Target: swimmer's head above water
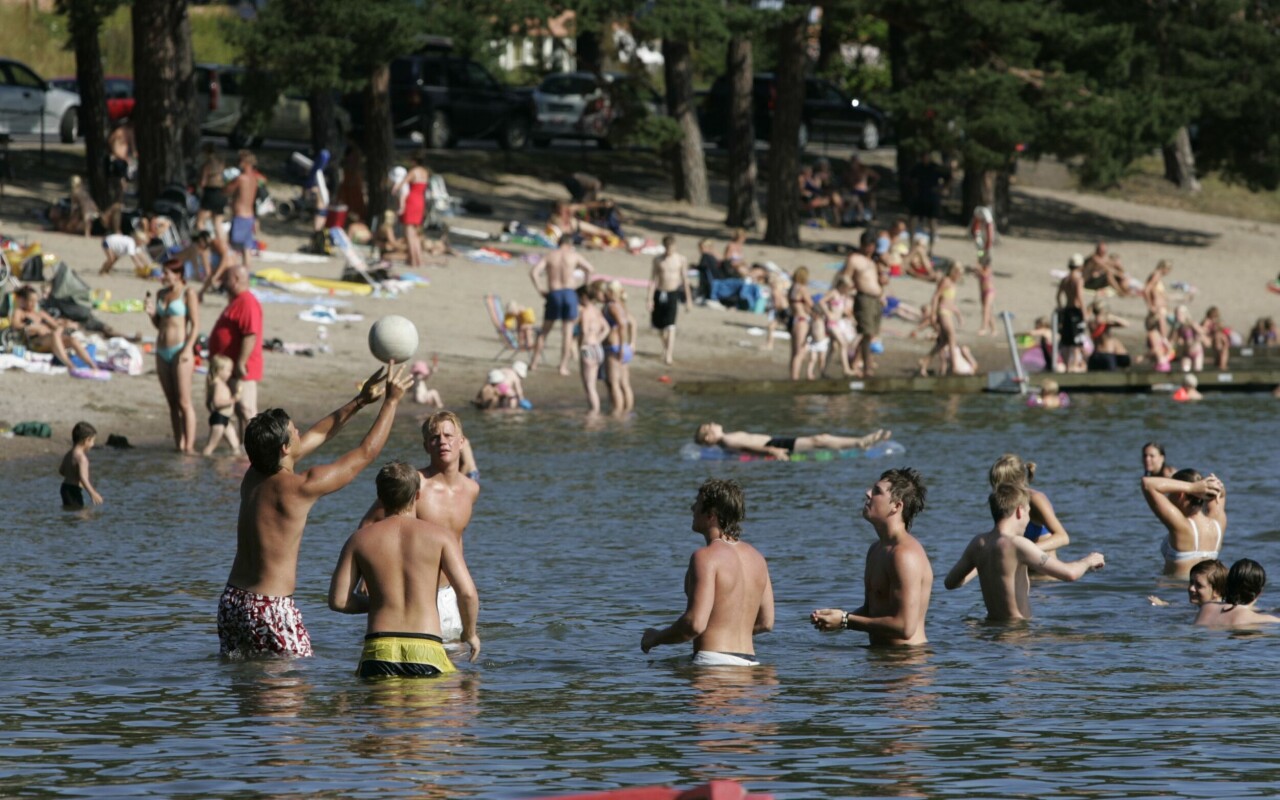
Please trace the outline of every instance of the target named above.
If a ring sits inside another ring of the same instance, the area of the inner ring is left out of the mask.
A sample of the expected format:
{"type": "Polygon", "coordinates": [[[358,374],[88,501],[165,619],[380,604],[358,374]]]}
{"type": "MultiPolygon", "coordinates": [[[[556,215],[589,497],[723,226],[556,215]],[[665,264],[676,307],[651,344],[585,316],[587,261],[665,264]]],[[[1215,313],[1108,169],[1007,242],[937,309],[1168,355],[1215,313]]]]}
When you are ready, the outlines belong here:
{"type": "Polygon", "coordinates": [[[718,423],[712,422],[708,422],[699,426],[695,434],[695,442],[701,445],[713,445],[718,444],[723,437],[723,428],[718,423]]]}

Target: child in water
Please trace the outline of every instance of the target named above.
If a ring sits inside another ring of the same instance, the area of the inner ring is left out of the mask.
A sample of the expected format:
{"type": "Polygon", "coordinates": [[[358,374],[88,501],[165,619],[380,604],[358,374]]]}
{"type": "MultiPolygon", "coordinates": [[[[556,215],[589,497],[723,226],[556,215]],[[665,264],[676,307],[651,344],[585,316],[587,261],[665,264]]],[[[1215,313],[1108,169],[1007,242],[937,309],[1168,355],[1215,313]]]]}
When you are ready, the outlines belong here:
{"type": "Polygon", "coordinates": [[[224,438],[235,454],[240,454],[241,448],[236,425],[232,424],[235,411],[235,405],[239,398],[238,393],[231,390],[229,383],[232,376],[233,362],[229,357],[222,355],[214,355],[211,359],[207,375],[206,396],[206,407],[210,413],[209,418],[210,432],[208,441],[202,455],[211,456],[224,438]]]}
{"type": "Polygon", "coordinates": [[[1252,626],[1262,623],[1280,623],[1280,617],[1261,613],[1255,610],[1254,606],[1266,582],[1266,572],[1258,562],[1245,558],[1234,563],[1227,574],[1222,603],[1206,603],[1202,605],[1195,621],[1198,626],[1233,629],[1252,626]]]}
{"type": "Polygon", "coordinates": [[[429,388],[426,384],[427,379],[433,374],[433,369],[427,362],[419,360],[414,363],[411,369],[413,383],[411,391],[415,403],[425,405],[431,408],[444,408],[441,396],[437,390],[429,388]]]}
{"type": "MultiPolygon", "coordinates": [[[[1193,566],[1189,573],[1188,597],[1191,603],[1199,608],[1208,603],[1221,603],[1226,590],[1227,568],[1219,559],[1206,559],[1193,566]]],[[[1154,606],[1170,606],[1168,602],[1154,595],[1149,595],[1147,599],[1154,606]]]]}
{"type": "Polygon", "coordinates": [[[92,486],[89,476],[90,471],[88,453],[94,446],[96,438],[96,429],[89,422],[78,422],[72,430],[73,446],[64,456],[59,467],[59,473],[63,479],[60,491],[63,508],[69,510],[79,510],[85,507],[83,492],[87,490],[94,505],[103,504],[103,498],[92,486]]]}

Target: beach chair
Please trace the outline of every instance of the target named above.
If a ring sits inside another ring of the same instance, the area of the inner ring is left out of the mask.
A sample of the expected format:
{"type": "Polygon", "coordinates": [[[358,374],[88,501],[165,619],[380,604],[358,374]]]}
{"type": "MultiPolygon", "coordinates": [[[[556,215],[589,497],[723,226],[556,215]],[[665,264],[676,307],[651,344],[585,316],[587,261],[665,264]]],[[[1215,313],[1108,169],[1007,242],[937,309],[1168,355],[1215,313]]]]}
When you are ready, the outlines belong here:
{"type": "Polygon", "coordinates": [[[349,272],[354,274],[374,288],[379,288],[380,282],[370,273],[367,263],[347,234],[341,227],[333,227],[328,230],[330,241],[342,256],[344,260],[344,268],[343,279],[346,280],[349,272]]]}
{"type": "Polygon", "coordinates": [[[523,349],[520,344],[517,333],[507,328],[504,321],[504,306],[499,296],[495,294],[487,294],[484,298],[486,308],[496,332],[503,343],[502,347],[492,359],[496,360],[501,358],[510,351],[510,360],[515,359],[523,349]]]}

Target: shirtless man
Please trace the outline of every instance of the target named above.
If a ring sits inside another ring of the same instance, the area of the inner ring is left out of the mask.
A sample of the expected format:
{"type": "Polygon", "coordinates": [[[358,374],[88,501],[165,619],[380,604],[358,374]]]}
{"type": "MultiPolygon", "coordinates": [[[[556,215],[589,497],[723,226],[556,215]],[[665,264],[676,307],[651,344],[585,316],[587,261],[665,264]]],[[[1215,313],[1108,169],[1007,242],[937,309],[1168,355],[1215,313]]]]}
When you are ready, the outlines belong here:
{"type": "Polygon", "coordinates": [[[1059,316],[1058,320],[1060,343],[1063,353],[1063,358],[1068,372],[1086,372],[1086,364],[1083,353],[1083,347],[1087,331],[1085,323],[1084,281],[1082,271],[1084,260],[1080,254],[1074,254],[1069,261],[1069,271],[1059,284],[1055,300],[1059,316]]]}
{"type": "Polygon", "coordinates": [[[668,235],[663,238],[664,254],[654,258],[652,271],[646,292],[652,325],[660,331],[664,346],[664,363],[669,365],[673,363],[675,339],[675,326],[678,304],[681,299],[688,305],[692,303],[692,293],[688,281],[688,260],[675,250],[675,236],[668,235]]]}
{"type": "Polygon", "coordinates": [[[861,437],[838,436],[827,433],[798,437],[778,437],[741,431],[725,432],[722,426],[714,422],[701,424],[695,434],[695,443],[706,446],[719,446],[727,449],[772,456],[781,460],[787,460],[793,452],[804,452],[821,449],[828,450],[866,449],[891,437],[891,432],[879,429],[861,437]]]}
{"type": "Polygon", "coordinates": [[[39,294],[33,286],[22,286],[16,293],[16,306],[13,317],[13,328],[25,334],[27,347],[34,351],[51,353],[64,365],[70,368],[72,364],[67,351],[69,347],[90,369],[95,368],[96,364],[80,340],[70,334],[78,326],[70,320],[58,319],[39,308],[39,294]]]}
{"type": "Polygon", "coordinates": [[[873,527],[878,538],[868,551],[865,562],[863,605],[852,612],[829,608],[817,609],[811,613],[811,622],[819,631],[858,630],[868,633],[871,645],[918,645],[927,643],[925,624],[933,578],[931,567],[925,550],[909,531],[912,521],[925,506],[926,490],[919,473],[912,469],[895,469],[884,472],[866,494],[862,515],[873,527]]]}
{"type": "Polygon", "coordinates": [[[1127,285],[1127,276],[1117,257],[1109,254],[1106,242],[1098,242],[1094,252],[1086,260],[1083,267],[1083,276],[1085,288],[1095,290],[1111,288],[1121,297],[1132,294],[1127,285]]]}
{"type": "Polygon", "coordinates": [[[588,278],[595,269],[574,248],[572,236],[567,234],[560,237],[557,249],[531,268],[530,277],[536,290],[545,297],[544,322],[535,344],[534,352],[529,365],[530,370],[536,368],[547,338],[557,321],[562,322],[562,352],[559,367],[559,375],[569,376],[571,327],[578,316],[578,306],[574,287],[574,272],[580,268],[588,278]],[[545,290],[539,285],[542,274],[546,275],[547,286],[545,290]]]}
{"type": "Polygon", "coordinates": [[[299,550],[309,511],[320,498],[344,487],[378,456],[390,432],[398,404],[411,382],[406,370],[392,366],[381,369],[365,382],[358,396],[301,434],[282,409],[270,409],[254,417],[246,429],[244,443],[251,464],[242,481],[235,559],[218,607],[217,625],[222,656],[239,657],[263,654],[312,656],[310,639],[293,599],[299,550]],[[374,402],[381,395],[384,401],[373,425],[358,446],[335,461],[296,474],[295,464],[336,435],[360,409],[374,402]]]}
{"type": "Polygon", "coordinates": [[[849,255],[837,278],[846,277],[853,283],[856,293],[854,300],[854,315],[859,337],[856,346],[854,361],[862,366],[861,375],[870,377],[874,372],[871,360],[871,344],[879,335],[883,309],[881,296],[883,292],[880,280],[879,268],[873,258],[877,244],[877,234],[868,228],[861,236],[859,250],[849,255]]]}
{"type": "Polygon", "coordinates": [[[231,197],[232,217],[229,239],[230,246],[239,256],[243,265],[250,267],[249,252],[255,242],[256,202],[260,176],[256,168],[256,158],[253,153],[247,150],[242,150],[238,153],[240,174],[226,188],[231,197]]]}
{"type": "Polygon", "coordinates": [[[328,603],[331,610],[346,614],[368,614],[364,646],[357,672],[361,678],[394,677],[432,677],[457,671],[442,646],[442,621],[436,610],[437,576],[445,576],[461,597],[461,636],[470,649],[469,661],[474,662],[480,653],[480,640],[476,633],[479,597],[463,558],[461,545],[447,528],[417,519],[414,512],[426,490],[417,471],[407,463],[393,462],[380,469],[376,481],[379,504],[390,512],[383,520],[360,528],[345,543],[331,580],[328,603]]]}
{"type": "Polygon", "coordinates": [[[686,610],[673,624],[663,629],[647,628],[640,639],[642,652],[647,653],[655,646],[693,641],[693,664],[705,666],[755,666],[753,635],[773,630],[774,618],[773,593],[766,561],[756,549],[741,539],[740,521],[745,517],[745,500],[738,482],[709,478],[700,488],[692,507],[692,530],[704,536],[705,544],[691,556],[684,583],[687,600],[686,610]]]}
{"type": "MultiPolygon", "coordinates": [[[[415,518],[447,530],[462,553],[464,532],[472,516],[474,504],[480,491],[479,484],[461,471],[461,458],[467,443],[461,420],[452,411],[442,410],[430,415],[422,426],[423,444],[430,463],[419,471],[421,486],[414,507],[415,518]]],[[[437,602],[440,630],[445,641],[455,641],[463,637],[466,622],[460,614],[458,598],[450,578],[446,575],[440,579],[437,602]]],[[[389,516],[380,495],[360,522],[360,530],[389,516]]]]}
{"type": "Polygon", "coordinates": [[[946,589],[951,590],[965,585],[976,574],[979,578],[988,621],[1006,621],[1030,619],[1029,592],[1029,567],[1048,576],[1066,581],[1075,581],[1091,571],[1104,568],[1104,555],[1096,552],[1076,561],[1064,563],[1042,549],[1024,535],[1030,512],[1030,496],[1024,485],[1003,483],[994,488],[988,499],[995,526],[991,531],[975,536],[946,577],[944,583],[946,589]]]}

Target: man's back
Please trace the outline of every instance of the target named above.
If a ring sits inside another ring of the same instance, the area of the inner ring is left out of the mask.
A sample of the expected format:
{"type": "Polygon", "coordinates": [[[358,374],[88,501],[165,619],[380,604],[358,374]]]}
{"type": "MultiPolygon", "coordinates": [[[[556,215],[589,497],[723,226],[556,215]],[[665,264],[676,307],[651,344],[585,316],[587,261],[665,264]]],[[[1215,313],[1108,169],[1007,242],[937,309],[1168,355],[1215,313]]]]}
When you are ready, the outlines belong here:
{"type": "Polygon", "coordinates": [[[706,629],[695,641],[695,649],[729,653],[753,654],[753,632],[769,582],[767,565],[762,555],[751,545],[741,540],[733,542],[718,540],[696,552],[695,558],[708,560],[713,570],[715,596],[706,629]]]}
{"type": "Polygon", "coordinates": [[[569,248],[558,248],[550,253],[545,260],[548,286],[551,291],[565,289],[571,287],[573,270],[577,263],[577,253],[569,248]]]}
{"type": "Polygon", "coordinates": [[[368,632],[441,633],[437,602],[438,582],[443,551],[447,548],[458,549],[450,532],[442,526],[399,514],[360,529],[353,537],[353,557],[367,586],[369,598],[368,632]]]}
{"type": "Polygon", "coordinates": [[[1013,620],[1030,618],[1031,614],[1028,600],[1029,578],[1027,567],[1018,557],[1019,537],[1000,534],[994,530],[974,538],[972,557],[977,570],[983,597],[988,613],[988,618],[994,620],[1013,620]]]}

